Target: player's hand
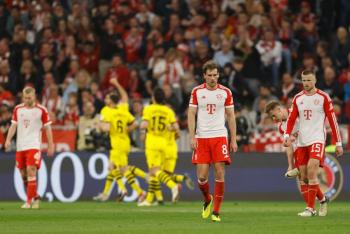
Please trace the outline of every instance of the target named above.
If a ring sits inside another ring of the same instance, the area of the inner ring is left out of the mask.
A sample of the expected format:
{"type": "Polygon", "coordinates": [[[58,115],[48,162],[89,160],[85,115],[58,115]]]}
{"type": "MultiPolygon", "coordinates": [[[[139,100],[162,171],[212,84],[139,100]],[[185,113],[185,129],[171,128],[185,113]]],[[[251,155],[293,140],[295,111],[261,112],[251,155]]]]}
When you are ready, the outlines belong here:
{"type": "Polygon", "coordinates": [[[290,138],[285,138],[287,139],[284,139],[283,143],[284,147],[289,147],[291,144],[291,142],[290,138]]]}
{"type": "Polygon", "coordinates": [[[231,138],[230,147],[230,152],[237,152],[238,148],[238,146],[236,140],[232,139],[231,138]]]}
{"type": "Polygon", "coordinates": [[[341,146],[336,146],[336,148],[335,152],[337,157],[339,157],[343,155],[343,147],[341,146]]]}
{"type": "Polygon", "coordinates": [[[196,150],[198,146],[198,142],[196,138],[194,136],[191,140],[191,148],[194,150],[196,150]]]}
{"type": "Polygon", "coordinates": [[[5,148],[6,153],[8,151],[9,151],[11,146],[11,142],[10,141],[6,141],[4,146],[5,148]]]}
{"type": "Polygon", "coordinates": [[[51,157],[54,155],[54,145],[53,144],[49,144],[48,146],[47,153],[48,156],[51,157]]]}
{"type": "Polygon", "coordinates": [[[119,83],[117,77],[112,77],[114,78],[111,78],[109,82],[111,82],[109,83],[116,86],[120,84],[119,83]]]}

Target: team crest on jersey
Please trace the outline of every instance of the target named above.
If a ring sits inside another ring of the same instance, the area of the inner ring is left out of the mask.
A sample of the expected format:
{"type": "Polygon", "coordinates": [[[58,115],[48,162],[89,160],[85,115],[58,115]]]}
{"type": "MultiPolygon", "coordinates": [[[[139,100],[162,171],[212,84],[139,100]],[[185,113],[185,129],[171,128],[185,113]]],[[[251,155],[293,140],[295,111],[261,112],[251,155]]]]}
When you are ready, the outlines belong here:
{"type": "Polygon", "coordinates": [[[342,168],[337,159],[333,156],[329,154],[325,155],[324,167],[323,168],[319,168],[318,176],[319,184],[321,190],[330,200],[334,200],[340,193],[343,187],[344,174],[342,168]]]}
{"type": "Polygon", "coordinates": [[[223,98],[223,95],[221,94],[217,94],[216,97],[219,101],[220,100],[223,98]]]}
{"type": "Polygon", "coordinates": [[[319,99],[315,99],[314,102],[315,105],[319,105],[320,104],[320,100],[319,99]]]}

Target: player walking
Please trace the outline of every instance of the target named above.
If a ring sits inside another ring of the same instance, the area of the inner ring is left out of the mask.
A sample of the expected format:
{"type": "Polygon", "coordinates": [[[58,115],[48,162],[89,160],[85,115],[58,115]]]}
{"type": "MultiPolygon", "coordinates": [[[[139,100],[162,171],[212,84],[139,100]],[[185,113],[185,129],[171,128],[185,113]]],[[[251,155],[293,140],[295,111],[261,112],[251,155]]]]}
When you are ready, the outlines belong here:
{"type": "Polygon", "coordinates": [[[38,209],[40,197],[37,193],[37,170],[40,169],[41,161],[41,133],[43,127],[45,127],[47,139],[48,139],[48,150],[47,152],[48,156],[52,156],[54,152],[53,137],[52,138],[51,122],[47,110],[44,106],[37,104],[35,99],[35,89],[31,87],[27,87],[23,89],[23,103],[18,105],[14,108],[13,115],[5,144],[5,149],[8,150],[11,144],[11,141],[17,130],[16,151],[16,166],[20,171],[27,193],[27,201],[20,207],[24,209],[38,209]]]}
{"type": "Polygon", "coordinates": [[[284,136],[284,145],[287,147],[291,145],[290,135],[294,127],[295,121],[299,116],[299,132],[297,142],[296,160],[301,174],[301,180],[308,180],[307,188],[305,188],[305,197],[307,197],[307,206],[305,210],[297,215],[304,217],[310,217],[316,215],[314,207],[316,196],[320,197],[321,206],[319,212],[319,216],[325,216],[327,213],[327,205],[328,200],[323,194],[320,189],[317,175],[319,166],[322,166],[324,162],[324,153],[326,137],[325,118],[327,117],[332,133],[336,140],[336,155],[340,157],[343,153],[342,144],[338,126],[333,108],[332,102],[328,94],[320,90],[315,87],[316,81],[316,77],[312,71],[306,70],[301,73],[302,82],[304,90],[296,95],[293,100],[291,111],[287,123],[287,127],[284,136]]]}
{"type": "Polygon", "coordinates": [[[224,191],[225,163],[227,166],[231,161],[229,152],[233,151],[237,152],[236,133],[236,126],[232,94],[230,90],[222,85],[218,84],[219,74],[219,66],[212,61],[208,61],[203,66],[203,72],[205,83],[196,87],[192,90],[188,113],[188,123],[191,142],[191,146],[194,150],[192,158],[192,163],[197,165],[197,174],[199,187],[204,197],[204,203],[202,213],[202,218],[208,218],[210,214],[212,202],[214,205],[213,211],[211,217],[212,221],[221,222],[219,215],[220,207],[223,199],[224,191]],[[209,168],[210,164],[214,164],[215,178],[214,199],[210,192],[208,180],[209,168]],[[226,116],[231,136],[229,147],[227,141],[227,130],[225,126],[225,114],[226,116]]]}

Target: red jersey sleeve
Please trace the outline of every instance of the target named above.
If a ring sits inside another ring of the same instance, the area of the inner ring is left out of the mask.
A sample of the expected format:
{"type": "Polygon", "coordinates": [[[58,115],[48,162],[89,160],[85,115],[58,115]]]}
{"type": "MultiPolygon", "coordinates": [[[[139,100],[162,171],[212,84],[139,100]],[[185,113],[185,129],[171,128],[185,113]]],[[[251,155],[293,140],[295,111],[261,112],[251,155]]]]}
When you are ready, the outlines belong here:
{"type": "Polygon", "coordinates": [[[46,126],[50,124],[51,124],[51,120],[50,120],[48,112],[46,108],[42,107],[39,108],[42,110],[42,114],[41,119],[44,126],[46,126]]]}
{"type": "Polygon", "coordinates": [[[333,136],[337,143],[342,143],[340,133],[337,121],[334,111],[332,101],[328,95],[324,97],[324,110],[330,125],[332,132],[333,136]]]}
{"type": "Polygon", "coordinates": [[[290,135],[294,127],[295,122],[299,114],[298,109],[296,102],[296,100],[298,96],[294,97],[290,111],[287,121],[285,133],[286,134],[290,135]]]}
{"type": "Polygon", "coordinates": [[[197,89],[193,89],[191,93],[191,97],[190,99],[189,106],[197,107],[198,106],[197,93],[197,89]]]}
{"type": "Polygon", "coordinates": [[[11,122],[13,123],[17,123],[18,118],[17,117],[18,109],[16,106],[15,109],[13,111],[11,122]]]}
{"type": "Polygon", "coordinates": [[[225,89],[226,93],[227,93],[227,97],[225,101],[225,108],[228,108],[233,107],[233,97],[231,91],[229,89],[225,89]]]}

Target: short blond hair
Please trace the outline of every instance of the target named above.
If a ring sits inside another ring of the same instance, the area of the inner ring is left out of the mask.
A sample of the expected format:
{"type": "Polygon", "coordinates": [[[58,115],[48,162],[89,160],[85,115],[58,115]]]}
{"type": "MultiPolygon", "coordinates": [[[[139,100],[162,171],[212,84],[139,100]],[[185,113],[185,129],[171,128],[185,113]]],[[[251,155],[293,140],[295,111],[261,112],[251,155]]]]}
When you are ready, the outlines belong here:
{"type": "Polygon", "coordinates": [[[269,112],[273,110],[277,107],[281,106],[281,103],[275,100],[271,100],[273,101],[268,102],[265,107],[265,113],[268,114],[269,114],[269,112]]]}
{"type": "Polygon", "coordinates": [[[35,95],[35,89],[32,87],[28,86],[23,89],[23,94],[27,94],[34,93],[35,95]]]}

